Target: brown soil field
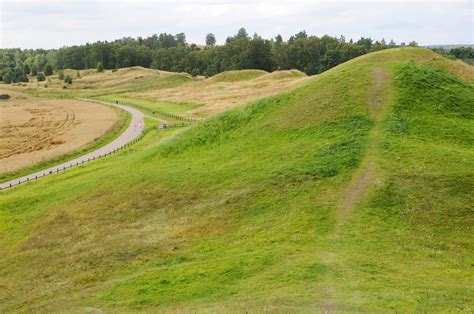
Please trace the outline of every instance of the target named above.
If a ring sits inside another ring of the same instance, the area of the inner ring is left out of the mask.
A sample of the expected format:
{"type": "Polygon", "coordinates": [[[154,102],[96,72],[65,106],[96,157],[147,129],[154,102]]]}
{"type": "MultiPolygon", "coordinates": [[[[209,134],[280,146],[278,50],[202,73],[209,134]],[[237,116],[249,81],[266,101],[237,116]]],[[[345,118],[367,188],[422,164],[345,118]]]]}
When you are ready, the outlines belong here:
{"type": "Polygon", "coordinates": [[[85,146],[103,135],[113,127],[119,116],[118,111],[114,108],[103,105],[73,100],[35,100],[17,99],[13,100],[0,102],[0,174],[16,171],[29,166],[54,159],[85,146]]]}
{"type": "Polygon", "coordinates": [[[270,73],[262,74],[255,78],[242,80],[224,81],[218,79],[222,74],[203,80],[197,80],[183,84],[177,87],[146,91],[127,94],[132,97],[141,98],[152,100],[167,101],[181,103],[194,103],[203,104],[203,106],[188,112],[188,113],[203,117],[224,111],[230,108],[235,107],[260,98],[271,96],[287,91],[301,84],[310,78],[301,72],[293,70],[286,71],[277,71],[270,73]]]}

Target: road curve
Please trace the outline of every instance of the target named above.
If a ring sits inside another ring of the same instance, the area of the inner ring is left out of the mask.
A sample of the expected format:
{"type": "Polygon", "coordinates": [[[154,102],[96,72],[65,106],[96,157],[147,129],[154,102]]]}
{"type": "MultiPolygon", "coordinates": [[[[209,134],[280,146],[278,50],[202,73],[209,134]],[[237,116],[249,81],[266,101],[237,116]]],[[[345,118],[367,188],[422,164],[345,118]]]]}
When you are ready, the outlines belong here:
{"type": "Polygon", "coordinates": [[[102,157],[117,150],[140,136],[144,129],[144,114],[136,109],[121,105],[86,99],[79,99],[85,101],[99,103],[113,106],[129,112],[132,116],[129,126],[120,136],[110,143],[96,150],[74,159],[48,168],[19,178],[0,183],[0,189],[4,189],[27,181],[35,180],[53,173],[64,169],[69,168],[82,163],[102,157]]]}

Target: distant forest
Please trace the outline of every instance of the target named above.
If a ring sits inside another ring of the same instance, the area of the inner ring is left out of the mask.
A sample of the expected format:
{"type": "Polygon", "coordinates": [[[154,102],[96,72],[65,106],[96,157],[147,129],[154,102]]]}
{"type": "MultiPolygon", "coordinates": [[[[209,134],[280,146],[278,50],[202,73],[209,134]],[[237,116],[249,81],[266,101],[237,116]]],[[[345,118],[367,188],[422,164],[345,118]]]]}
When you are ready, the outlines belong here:
{"type": "MultiPolygon", "coordinates": [[[[292,36],[285,42],[280,34],[270,40],[261,38],[257,33],[250,37],[244,27],[233,36],[229,36],[224,45],[216,45],[215,36],[210,33],[205,37],[206,45],[187,44],[185,34],[181,33],[175,35],[163,33],[145,38],[123,38],[111,42],[101,41],[95,43],[47,50],[41,49],[0,49],[0,79],[7,83],[28,81],[28,75],[35,75],[42,80],[54,71],[68,68],[77,70],[95,68],[101,70],[138,66],[176,72],[186,72],[195,75],[211,76],[227,70],[258,69],[269,71],[289,69],[298,69],[309,75],[320,73],[346,61],[366,53],[406,45],[402,43],[398,46],[393,40],[388,43],[384,40],[376,41],[368,37],[363,37],[356,41],[346,39],[342,36],[338,38],[326,35],[321,37],[307,35],[304,30],[292,36]]],[[[416,46],[417,42],[410,42],[408,46],[416,46]]]]}

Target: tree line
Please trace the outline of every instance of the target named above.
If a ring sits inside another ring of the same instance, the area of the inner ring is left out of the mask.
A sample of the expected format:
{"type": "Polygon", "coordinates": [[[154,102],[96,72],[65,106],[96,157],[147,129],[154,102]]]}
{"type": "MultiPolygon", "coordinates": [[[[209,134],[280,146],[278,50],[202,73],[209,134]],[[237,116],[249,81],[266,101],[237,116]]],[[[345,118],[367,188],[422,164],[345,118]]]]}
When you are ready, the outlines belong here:
{"type": "Polygon", "coordinates": [[[474,65],[474,48],[472,47],[458,47],[450,49],[438,48],[431,49],[437,52],[448,57],[453,58],[460,59],[472,65],[474,65]]]}
{"type": "MultiPolygon", "coordinates": [[[[89,68],[114,69],[135,66],[158,69],[175,72],[185,72],[195,75],[211,76],[227,70],[258,69],[269,71],[291,69],[298,69],[309,75],[317,74],[346,61],[369,52],[381,50],[398,46],[392,39],[388,44],[384,39],[377,41],[367,37],[363,37],[355,41],[345,39],[344,36],[336,37],[325,35],[321,37],[309,35],[303,30],[285,41],[280,34],[271,39],[264,39],[257,34],[250,37],[245,28],[241,28],[235,35],[227,37],[224,45],[216,45],[216,37],[211,33],[205,36],[205,47],[187,43],[185,34],[181,33],[174,35],[165,33],[148,37],[124,38],[109,42],[101,41],[95,43],[47,50],[41,49],[0,49],[0,79],[7,83],[28,81],[28,75],[47,76],[52,74],[53,70],[72,69],[80,70],[89,68]]],[[[415,47],[417,42],[412,42],[408,44],[415,47]]]]}

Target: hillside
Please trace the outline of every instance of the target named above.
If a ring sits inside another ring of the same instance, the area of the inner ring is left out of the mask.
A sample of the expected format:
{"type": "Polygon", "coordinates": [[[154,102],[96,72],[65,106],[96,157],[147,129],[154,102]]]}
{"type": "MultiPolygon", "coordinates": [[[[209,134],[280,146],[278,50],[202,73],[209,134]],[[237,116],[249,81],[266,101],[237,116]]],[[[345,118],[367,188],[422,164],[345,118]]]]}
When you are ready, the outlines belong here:
{"type": "Polygon", "coordinates": [[[272,96],[291,89],[301,85],[310,78],[300,71],[294,70],[275,71],[271,73],[259,70],[242,70],[240,71],[229,71],[220,73],[204,80],[192,80],[177,86],[126,93],[124,95],[132,98],[145,99],[149,101],[164,101],[176,103],[189,103],[200,104],[200,106],[194,109],[189,111],[190,114],[205,117],[227,110],[264,97],[272,96]]]}
{"type": "Polygon", "coordinates": [[[327,311],[471,312],[474,308],[472,261],[474,257],[473,169],[474,89],[473,68],[444,58],[426,49],[407,48],[382,51],[357,58],[310,79],[294,90],[221,113],[187,129],[149,133],[142,141],[126,151],[17,188],[0,192],[0,312],[50,312],[207,311],[221,312],[250,311],[312,312],[327,311]]]}

